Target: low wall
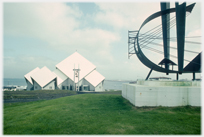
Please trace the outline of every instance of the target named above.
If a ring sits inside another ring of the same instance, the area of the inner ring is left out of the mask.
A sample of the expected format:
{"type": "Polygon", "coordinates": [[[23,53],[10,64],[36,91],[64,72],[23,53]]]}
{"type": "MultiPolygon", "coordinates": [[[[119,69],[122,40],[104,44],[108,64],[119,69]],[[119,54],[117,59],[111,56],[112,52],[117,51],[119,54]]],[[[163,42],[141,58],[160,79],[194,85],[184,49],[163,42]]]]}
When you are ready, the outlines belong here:
{"type": "Polygon", "coordinates": [[[176,106],[184,106],[188,105],[195,106],[201,106],[201,82],[199,81],[186,82],[174,81],[138,81],[137,84],[123,84],[122,95],[122,96],[128,100],[134,105],[138,107],[147,106],[152,106],[150,107],[157,106],[167,106],[171,107],[176,106]]]}

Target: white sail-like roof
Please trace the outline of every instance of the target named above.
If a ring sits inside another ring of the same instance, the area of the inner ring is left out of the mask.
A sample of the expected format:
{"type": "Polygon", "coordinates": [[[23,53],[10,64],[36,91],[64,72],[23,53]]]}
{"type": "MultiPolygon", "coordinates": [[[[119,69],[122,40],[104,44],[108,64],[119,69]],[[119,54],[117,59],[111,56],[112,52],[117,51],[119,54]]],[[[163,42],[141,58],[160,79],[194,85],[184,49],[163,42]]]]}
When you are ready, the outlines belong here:
{"type": "Polygon", "coordinates": [[[41,87],[43,87],[49,83],[50,82],[58,76],[54,75],[56,74],[52,72],[45,66],[39,70],[31,75],[31,78],[37,82],[41,87]]]}
{"type": "MultiPolygon", "coordinates": [[[[74,81],[74,73],[73,68],[78,69],[78,66],[80,70],[79,75],[79,80],[83,79],[83,78],[96,68],[96,66],[92,64],[92,63],[82,56],[77,52],[74,53],[56,65],[57,68],[61,71],[68,77],[73,81],[74,81]]],[[[78,81],[78,77],[75,77],[75,83],[79,82],[78,81]]]]}
{"type": "Polygon", "coordinates": [[[100,74],[100,73],[95,70],[94,71],[89,74],[89,75],[85,77],[86,80],[95,87],[106,78],[100,74]]]}
{"type": "Polygon", "coordinates": [[[62,73],[59,69],[55,69],[53,72],[53,74],[54,72],[57,77],[57,85],[59,85],[68,78],[67,76],[62,73]]]}
{"type": "Polygon", "coordinates": [[[33,84],[30,76],[34,73],[38,71],[39,70],[41,69],[38,67],[34,69],[25,75],[23,76],[32,84],[33,84]]]}

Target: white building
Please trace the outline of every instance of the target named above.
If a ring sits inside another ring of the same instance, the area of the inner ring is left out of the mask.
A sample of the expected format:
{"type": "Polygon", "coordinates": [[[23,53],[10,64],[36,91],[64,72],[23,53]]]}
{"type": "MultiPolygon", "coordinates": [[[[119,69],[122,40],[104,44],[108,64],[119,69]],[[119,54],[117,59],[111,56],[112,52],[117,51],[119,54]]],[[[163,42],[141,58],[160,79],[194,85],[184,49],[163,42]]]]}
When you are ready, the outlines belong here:
{"type": "Polygon", "coordinates": [[[90,74],[85,77],[83,83],[83,88],[84,86],[83,90],[98,91],[104,91],[104,90],[103,86],[105,77],[100,74],[100,73],[95,70],[93,70],[90,74]],[[88,88],[88,89],[86,88],[87,86],[88,88]]]}
{"type": "Polygon", "coordinates": [[[96,66],[89,61],[78,53],[79,52],[76,52],[71,55],[56,65],[56,69],[54,72],[57,76],[57,81],[59,90],[60,89],[64,89],[82,91],[104,91],[103,86],[104,81],[105,77],[103,76],[95,70],[96,68],[96,66]],[[79,69],[79,72],[75,72],[74,74],[74,69],[79,69]]]}
{"type": "Polygon", "coordinates": [[[38,68],[38,67],[34,69],[25,75],[24,74],[25,81],[26,79],[27,86],[26,90],[33,90],[33,83],[31,79],[31,75],[41,69],[38,68]]]}
{"type": "Polygon", "coordinates": [[[45,65],[44,67],[32,74],[31,73],[31,77],[30,75],[32,81],[34,90],[50,89],[56,89],[57,85],[56,81],[57,77],[55,74],[56,73],[51,72],[45,65]]]}
{"type": "Polygon", "coordinates": [[[100,73],[96,71],[96,66],[79,54],[79,53],[76,52],[71,55],[56,65],[56,68],[52,73],[48,68],[44,67],[41,69],[37,68],[25,75],[25,78],[28,86],[27,90],[33,90],[39,89],[37,90],[44,89],[60,89],[65,90],[86,91],[104,91],[103,85],[104,83],[105,77],[100,74],[100,73]]]}

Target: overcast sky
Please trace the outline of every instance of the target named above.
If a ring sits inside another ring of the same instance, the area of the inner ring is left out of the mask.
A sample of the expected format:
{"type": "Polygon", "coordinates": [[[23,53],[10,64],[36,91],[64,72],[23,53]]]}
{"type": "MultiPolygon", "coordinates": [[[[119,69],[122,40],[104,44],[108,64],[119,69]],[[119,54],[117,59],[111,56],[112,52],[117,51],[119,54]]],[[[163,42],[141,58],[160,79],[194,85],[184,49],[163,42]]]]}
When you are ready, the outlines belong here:
{"type": "MultiPolygon", "coordinates": [[[[137,30],[148,16],[160,10],[160,2],[158,1],[144,3],[140,1],[141,2],[112,2],[104,3],[100,2],[82,3],[61,2],[55,3],[51,2],[41,3],[24,3],[20,2],[16,3],[8,2],[3,2],[3,78],[23,78],[25,74],[37,67],[47,66],[52,72],[55,68],[55,65],[76,51],[96,66],[96,70],[103,75],[107,79],[116,80],[128,80],[145,79],[150,69],[141,63],[135,54],[128,60],[128,30],[137,30]]],[[[187,23],[186,34],[188,36],[201,36],[201,3],[197,2],[192,12],[186,19],[187,23]]],[[[159,76],[166,76],[176,79],[176,74],[165,75],[166,74],[153,71],[150,77],[159,76]]],[[[192,80],[192,74],[183,74],[178,77],[181,79],[187,78],[192,80]]],[[[201,45],[195,45],[197,50],[201,52],[201,45]]],[[[151,57],[154,58],[156,53],[150,53],[151,57]]],[[[175,3],[171,3],[171,7],[174,7],[175,3]]],[[[192,4],[192,2],[187,2],[187,5],[192,4]]],[[[201,74],[196,74],[199,79],[201,74]]],[[[159,58],[160,62],[163,58],[159,58]]],[[[199,42],[201,40],[195,40],[199,42]]]]}

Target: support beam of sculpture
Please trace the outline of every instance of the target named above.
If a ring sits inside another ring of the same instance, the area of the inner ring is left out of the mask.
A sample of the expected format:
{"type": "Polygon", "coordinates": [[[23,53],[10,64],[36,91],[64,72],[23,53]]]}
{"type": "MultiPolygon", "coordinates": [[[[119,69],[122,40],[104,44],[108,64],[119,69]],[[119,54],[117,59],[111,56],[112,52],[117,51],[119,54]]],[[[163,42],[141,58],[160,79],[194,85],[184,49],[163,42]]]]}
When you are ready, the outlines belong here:
{"type": "MultiPolygon", "coordinates": [[[[169,42],[170,34],[170,23],[169,25],[170,21],[169,23],[170,19],[170,14],[164,14],[160,17],[163,17],[161,18],[162,20],[162,24],[163,40],[164,56],[164,58],[169,60],[170,58],[169,59],[170,49],[170,40],[169,42]]],[[[166,11],[164,10],[170,9],[170,3],[165,2],[161,2],[160,4],[161,8],[161,11],[166,11]]],[[[165,63],[165,68],[168,72],[169,68],[169,64],[167,63],[165,63]]]]}
{"type": "Polygon", "coordinates": [[[185,30],[186,14],[186,3],[184,3],[180,5],[179,5],[177,1],[175,4],[176,8],[176,20],[177,26],[176,24],[177,34],[177,50],[178,66],[178,71],[181,75],[183,71],[184,58],[184,54],[185,38],[185,30]]]}

